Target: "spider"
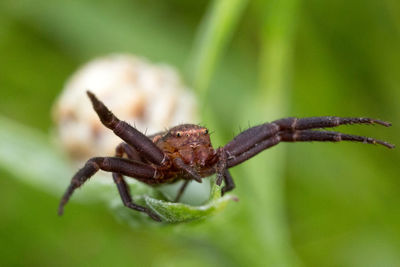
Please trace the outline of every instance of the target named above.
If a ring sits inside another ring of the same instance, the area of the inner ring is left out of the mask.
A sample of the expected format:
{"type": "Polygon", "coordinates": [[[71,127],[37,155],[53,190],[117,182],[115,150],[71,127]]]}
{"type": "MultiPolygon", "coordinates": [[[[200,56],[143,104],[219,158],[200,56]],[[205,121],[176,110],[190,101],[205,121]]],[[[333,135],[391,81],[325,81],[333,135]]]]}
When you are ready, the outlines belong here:
{"type": "Polygon", "coordinates": [[[185,181],[178,192],[174,201],[178,202],[190,180],[201,183],[203,178],[216,174],[216,183],[220,186],[223,180],[225,184],[221,191],[222,195],[234,189],[235,185],[228,169],[233,167],[251,158],[261,152],[281,142],[302,142],[313,141],[328,142],[351,141],[382,145],[389,148],[395,148],[392,144],[372,138],[315,129],[333,127],[348,124],[378,124],[389,127],[391,123],[369,118],[349,118],[329,116],[319,117],[298,118],[290,117],[252,127],[242,132],[226,145],[216,149],[212,148],[208,129],[194,124],[184,124],[173,127],[167,131],[148,136],[143,134],[127,123],[118,119],[92,92],[86,91],[102,123],[124,141],[116,147],[115,157],[95,157],[88,160],[84,166],[73,177],[59,205],[58,214],[62,215],[64,207],[75,190],[83,184],[100,169],[107,172],[112,172],[112,176],[124,205],[129,208],[146,214],[156,221],[161,221],[160,217],[148,208],[134,203],[131,196],[126,182],[123,176],[131,177],[152,186],[168,183],[172,183],[182,179],[185,181]]]}

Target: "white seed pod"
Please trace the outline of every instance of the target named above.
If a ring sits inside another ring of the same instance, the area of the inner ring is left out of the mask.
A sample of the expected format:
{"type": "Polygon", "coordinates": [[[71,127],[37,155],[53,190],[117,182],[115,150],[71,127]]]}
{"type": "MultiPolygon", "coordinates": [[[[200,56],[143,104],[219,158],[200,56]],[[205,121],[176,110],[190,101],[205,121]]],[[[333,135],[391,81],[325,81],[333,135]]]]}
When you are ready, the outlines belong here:
{"type": "MultiPolygon", "coordinates": [[[[113,156],[117,145],[122,142],[112,131],[102,125],[86,94],[87,89],[91,91],[120,119],[132,124],[140,131],[149,135],[183,123],[198,123],[197,102],[193,93],[184,85],[177,72],[173,67],[163,64],[153,64],[142,58],[125,54],[115,54],[93,60],[82,67],[69,79],[54,106],[53,115],[57,130],[57,141],[65,152],[66,151],[76,168],[82,167],[85,161],[94,156],[113,156]]],[[[187,203],[199,204],[207,200],[210,190],[210,185],[208,181],[201,184],[191,183],[180,200],[187,203]]],[[[109,185],[113,184],[110,174],[98,173],[90,184],[94,188],[99,184],[109,185]]],[[[172,185],[165,185],[160,188],[167,198],[173,199],[180,185],[179,183],[172,185]]],[[[135,183],[135,179],[126,179],[130,183],[135,183]]],[[[136,189],[141,183],[135,185],[136,189]]]]}
{"type": "Polygon", "coordinates": [[[73,161],[80,164],[89,158],[95,156],[114,156],[115,147],[122,141],[114,133],[102,125],[97,115],[94,111],[86,94],[87,89],[91,91],[120,119],[124,120],[133,125],[140,131],[147,134],[151,134],[181,123],[197,123],[198,119],[196,112],[197,104],[193,93],[184,86],[176,70],[169,66],[162,64],[153,64],[142,58],[125,54],[116,54],[93,60],[82,67],[69,79],[54,107],[53,114],[61,146],[70,156],[73,161]]]}

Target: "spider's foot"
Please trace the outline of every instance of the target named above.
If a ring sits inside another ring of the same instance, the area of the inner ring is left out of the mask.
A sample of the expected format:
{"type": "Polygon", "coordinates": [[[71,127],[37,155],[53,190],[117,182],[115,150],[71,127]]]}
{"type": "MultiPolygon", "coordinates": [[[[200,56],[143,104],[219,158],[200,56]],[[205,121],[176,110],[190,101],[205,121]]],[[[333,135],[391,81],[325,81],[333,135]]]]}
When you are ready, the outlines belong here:
{"type": "Polygon", "coordinates": [[[149,217],[155,221],[159,222],[163,222],[162,221],[160,217],[150,210],[146,208],[144,211],[149,217]]]}
{"type": "Polygon", "coordinates": [[[217,173],[216,185],[217,184],[219,187],[222,183],[223,177],[223,174],[219,173],[217,173]]]}
{"type": "Polygon", "coordinates": [[[63,215],[64,209],[63,205],[60,204],[59,208],[58,209],[58,213],[57,211],[58,216],[62,216],[63,215]]]}
{"type": "Polygon", "coordinates": [[[221,190],[221,197],[225,195],[224,194],[228,191],[225,185],[221,190]]]}
{"type": "Polygon", "coordinates": [[[372,119],[371,122],[374,123],[387,127],[389,127],[393,125],[389,122],[384,121],[380,120],[372,119]]]}
{"type": "Polygon", "coordinates": [[[162,221],[160,217],[148,208],[138,205],[135,204],[131,202],[125,204],[127,207],[137,211],[146,213],[150,218],[156,221],[160,222],[162,221]]]}

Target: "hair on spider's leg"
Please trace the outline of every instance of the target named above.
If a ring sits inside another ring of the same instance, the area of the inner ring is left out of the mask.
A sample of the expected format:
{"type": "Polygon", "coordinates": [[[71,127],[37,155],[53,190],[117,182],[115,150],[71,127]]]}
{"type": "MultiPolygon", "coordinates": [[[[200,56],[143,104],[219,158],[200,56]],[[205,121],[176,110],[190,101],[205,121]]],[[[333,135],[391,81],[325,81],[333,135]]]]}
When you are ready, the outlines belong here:
{"type": "Polygon", "coordinates": [[[141,154],[147,159],[153,163],[158,165],[162,165],[165,161],[167,157],[165,155],[150,139],[136,129],[125,122],[118,119],[101,101],[97,99],[95,95],[89,91],[86,92],[91,101],[94,109],[98,115],[102,123],[127,143],[132,146],[141,154]]]}
{"type": "Polygon", "coordinates": [[[131,195],[129,191],[129,188],[122,175],[118,173],[112,172],[113,179],[117,187],[122,201],[124,205],[125,206],[129,208],[137,211],[146,213],[151,218],[156,221],[161,222],[161,218],[156,214],[148,208],[137,204],[133,203],[131,195]]]}
{"type": "Polygon", "coordinates": [[[224,174],[224,179],[225,185],[221,190],[221,196],[222,196],[226,193],[233,190],[235,188],[235,184],[231,175],[229,171],[230,170],[225,169],[224,174]]]}
{"type": "Polygon", "coordinates": [[[115,172],[132,177],[144,182],[152,183],[156,174],[156,170],[152,167],[143,163],[130,160],[122,158],[110,157],[96,157],[88,160],[84,167],[77,172],[73,177],[68,188],[67,189],[60,202],[58,211],[59,215],[62,215],[64,206],[68,201],[75,190],[82,185],[92,176],[100,169],[109,172],[115,172]]]}
{"type": "Polygon", "coordinates": [[[346,134],[338,132],[327,131],[303,130],[302,131],[286,132],[282,132],[279,134],[283,142],[305,142],[310,141],[331,142],[350,141],[366,143],[371,144],[379,144],[388,148],[392,149],[396,146],[387,142],[368,137],[346,134]]]}
{"type": "Polygon", "coordinates": [[[174,202],[178,202],[183,194],[185,190],[186,189],[188,184],[189,184],[190,180],[185,180],[185,181],[179,189],[179,190],[174,200],[174,202]]]}

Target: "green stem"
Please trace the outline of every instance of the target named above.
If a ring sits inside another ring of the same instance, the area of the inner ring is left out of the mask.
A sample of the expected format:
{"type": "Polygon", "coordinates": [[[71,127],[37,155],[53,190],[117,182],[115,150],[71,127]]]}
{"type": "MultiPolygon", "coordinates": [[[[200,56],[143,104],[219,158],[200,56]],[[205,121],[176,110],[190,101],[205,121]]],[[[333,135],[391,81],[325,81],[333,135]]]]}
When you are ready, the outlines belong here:
{"type": "Polygon", "coordinates": [[[188,74],[191,84],[195,89],[202,100],[206,99],[207,91],[212,75],[216,67],[217,63],[230,40],[236,25],[246,5],[247,0],[214,0],[202,22],[199,29],[192,54],[189,67],[190,73],[188,74]]]}
{"type": "MultiPolygon", "coordinates": [[[[290,95],[288,88],[288,82],[290,78],[290,65],[292,58],[292,44],[298,0],[271,0],[260,3],[257,9],[262,20],[261,36],[260,79],[259,91],[255,100],[257,104],[256,112],[252,115],[252,120],[267,121],[284,117],[288,112],[288,106],[290,95]]],[[[251,189],[254,195],[251,205],[251,213],[254,230],[260,243],[263,255],[268,259],[269,266],[293,266],[297,264],[295,255],[290,245],[289,229],[285,213],[284,194],[284,181],[285,151],[284,146],[278,146],[265,153],[259,155],[247,163],[247,168],[249,180],[252,185],[251,189]]]]}

